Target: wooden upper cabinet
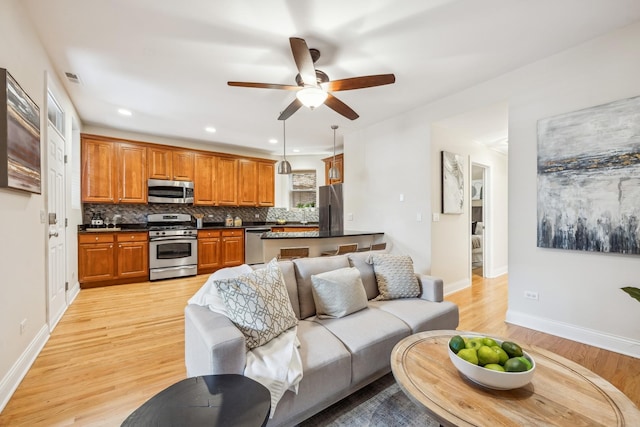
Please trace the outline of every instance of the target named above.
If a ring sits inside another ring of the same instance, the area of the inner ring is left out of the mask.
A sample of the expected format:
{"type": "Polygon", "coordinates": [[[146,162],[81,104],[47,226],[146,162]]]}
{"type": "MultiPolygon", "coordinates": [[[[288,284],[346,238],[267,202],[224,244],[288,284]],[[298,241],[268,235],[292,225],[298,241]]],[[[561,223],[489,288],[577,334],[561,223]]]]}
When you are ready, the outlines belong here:
{"type": "Polygon", "coordinates": [[[173,157],[173,162],[172,179],[179,181],[194,181],[194,153],[189,151],[181,150],[179,151],[173,151],[172,155],[173,157]]]}
{"type": "Polygon", "coordinates": [[[148,171],[148,178],[153,179],[169,180],[172,179],[172,171],[173,151],[171,150],[160,147],[147,147],[148,171]]]}
{"type": "Polygon", "coordinates": [[[225,206],[238,206],[238,159],[235,158],[219,157],[216,173],[216,188],[218,201],[218,205],[225,206]]]}
{"type": "Polygon", "coordinates": [[[257,162],[257,190],[258,192],[257,205],[264,207],[271,207],[275,206],[275,168],[273,162],[257,162]]]}
{"type": "Polygon", "coordinates": [[[146,156],[147,150],[145,146],[126,143],[117,143],[118,195],[118,203],[138,203],[142,204],[147,203],[147,163],[146,156]]]}
{"type": "Polygon", "coordinates": [[[257,206],[258,188],[258,166],[256,161],[247,159],[240,159],[238,163],[238,179],[239,183],[238,188],[238,204],[241,206],[257,206]]]}
{"type": "Polygon", "coordinates": [[[117,172],[116,163],[115,146],[113,142],[83,136],[81,140],[81,194],[82,202],[105,203],[115,203],[116,199],[117,179],[115,175],[117,172]]]}
{"type": "Polygon", "coordinates": [[[321,160],[325,163],[325,185],[336,184],[344,182],[344,164],[343,153],[342,153],[335,156],[335,165],[338,169],[340,173],[340,178],[335,180],[329,180],[329,169],[331,168],[333,161],[333,156],[321,160]]]}
{"type": "Polygon", "coordinates": [[[205,205],[212,206],[217,204],[216,189],[216,180],[217,158],[216,156],[197,153],[194,158],[194,164],[195,168],[194,173],[194,205],[205,205]]]}

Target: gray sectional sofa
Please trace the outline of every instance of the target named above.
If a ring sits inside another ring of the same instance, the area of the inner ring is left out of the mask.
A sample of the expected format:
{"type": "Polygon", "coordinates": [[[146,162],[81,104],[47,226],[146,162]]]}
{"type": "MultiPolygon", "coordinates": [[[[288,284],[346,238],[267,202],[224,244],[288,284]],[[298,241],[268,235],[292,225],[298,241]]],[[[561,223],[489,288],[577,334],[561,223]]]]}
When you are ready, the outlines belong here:
{"type": "MultiPolygon", "coordinates": [[[[443,300],[443,283],[439,278],[417,274],[421,290],[421,297],[379,301],[372,300],[379,293],[373,266],[366,261],[370,253],[355,253],[340,256],[305,258],[279,262],[293,309],[299,321],[297,332],[303,366],[303,377],[297,394],[287,391],[278,404],[273,418],[269,420],[268,426],[294,425],[335,403],[362,387],[390,372],[390,355],[395,344],[409,335],[428,330],[457,328],[459,319],[458,306],[443,300]],[[321,319],[316,314],[312,290],[311,275],[345,267],[358,267],[369,301],[368,307],[344,317],[335,319],[321,319]]],[[[244,336],[228,318],[199,305],[188,305],[185,310],[185,359],[188,376],[231,373],[243,374],[246,352],[244,336]]]]}

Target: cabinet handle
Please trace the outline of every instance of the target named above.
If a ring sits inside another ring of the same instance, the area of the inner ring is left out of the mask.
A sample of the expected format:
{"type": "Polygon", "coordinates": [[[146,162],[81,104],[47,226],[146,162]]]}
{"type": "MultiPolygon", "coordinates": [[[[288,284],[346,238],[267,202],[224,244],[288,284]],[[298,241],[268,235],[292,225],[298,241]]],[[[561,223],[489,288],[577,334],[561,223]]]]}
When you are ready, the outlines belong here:
{"type": "Polygon", "coordinates": [[[100,238],[96,237],[95,240],[98,241],[99,239],[100,238]]]}
{"type": "Polygon", "coordinates": [[[111,243],[110,248],[113,248],[113,245],[111,243]]]}
{"type": "Polygon", "coordinates": [[[122,248],[122,245],[120,243],[119,248],[122,248]]]}

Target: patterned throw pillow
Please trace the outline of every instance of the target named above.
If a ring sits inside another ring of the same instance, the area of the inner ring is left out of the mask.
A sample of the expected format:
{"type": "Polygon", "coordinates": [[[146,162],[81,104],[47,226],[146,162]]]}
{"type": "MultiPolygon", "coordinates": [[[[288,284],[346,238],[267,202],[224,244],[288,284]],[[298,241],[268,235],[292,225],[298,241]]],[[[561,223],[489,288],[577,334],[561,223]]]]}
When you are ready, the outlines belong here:
{"type": "Polygon", "coordinates": [[[215,284],[227,308],[228,316],[232,321],[245,336],[248,350],[264,345],[286,330],[297,325],[298,321],[292,308],[281,272],[274,258],[266,267],[238,277],[216,281],[215,284]]]}
{"type": "Polygon", "coordinates": [[[375,300],[389,300],[393,299],[418,297],[420,294],[420,286],[414,271],[412,260],[409,256],[404,255],[382,254],[372,254],[372,260],[375,274],[380,294],[375,300]]]}
{"type": "Polygon", "coordinates": [[[360,310],[367,308],[367,296],[358,269],[354,267],[350,267],[329,271],[316,275],[311,275],[312,285],[312,290],[316,308],[316,312],[319,318],[338,318],[343,317],[360,310]]]}

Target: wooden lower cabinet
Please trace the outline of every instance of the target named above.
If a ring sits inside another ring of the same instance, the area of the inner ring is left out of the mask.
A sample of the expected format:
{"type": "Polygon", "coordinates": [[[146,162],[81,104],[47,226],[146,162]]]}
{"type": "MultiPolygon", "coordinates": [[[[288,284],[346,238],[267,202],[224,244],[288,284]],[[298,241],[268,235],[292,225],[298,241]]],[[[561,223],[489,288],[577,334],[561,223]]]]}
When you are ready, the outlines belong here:
{"type": "Polygon", "coordinates": [[[82,288],[86,288],[144,281],[148,280],[149,275],[148,232],[129,232],[117,233],[102,232],[98,233],[78,234],[78,255],[79,281],[82,288]]]}
{"type": "Polygon", "coordinates": [[[219,269],[226,267],[238,266],[244,263],[244,229],[232,229],[198,230],[198,274],[211,273],[219,269]]]}

